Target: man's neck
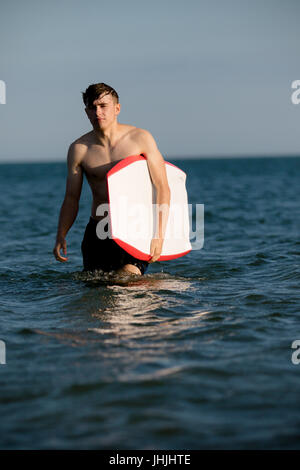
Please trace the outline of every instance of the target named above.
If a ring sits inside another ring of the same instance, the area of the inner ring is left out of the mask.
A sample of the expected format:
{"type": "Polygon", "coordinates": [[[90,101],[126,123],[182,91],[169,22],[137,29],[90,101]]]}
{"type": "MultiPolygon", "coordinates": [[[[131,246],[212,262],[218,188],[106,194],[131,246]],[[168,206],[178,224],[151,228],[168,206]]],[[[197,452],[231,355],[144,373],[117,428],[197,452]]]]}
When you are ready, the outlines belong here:
{"type": "Polygon", "coordinates": [[[104,146],[111,147],[113,147],[117,139],[118,130],[119,126],[118,122],[115,122],[108,128],[104,130],[100,129],[96,129],[94,128],[92,132],[94,136],[96,141],[100,144],[104,146]]]}

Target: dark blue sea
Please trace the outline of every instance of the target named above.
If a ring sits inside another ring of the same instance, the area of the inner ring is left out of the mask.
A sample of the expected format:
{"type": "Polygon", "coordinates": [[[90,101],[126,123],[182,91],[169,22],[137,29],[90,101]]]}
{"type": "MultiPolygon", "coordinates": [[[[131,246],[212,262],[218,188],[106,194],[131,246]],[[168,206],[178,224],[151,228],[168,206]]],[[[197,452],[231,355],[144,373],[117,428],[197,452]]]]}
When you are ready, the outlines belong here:
{"type": "Polygon", "coordinates": [[[68,263],[58,263],[52,255],[59,211],[64,196],[66,172],[66,163],[1,164],[0,169],[1,193],[0,221],[1,338],[6,351],[6,364],[0,364],[0,448],[8,449],[300,449],[300,369],[292,343],[300,338],[300,240],[299,236],[300,218],[300,158],[254,158],[175,160],[168,159],[186,172],[189,203],[204,204],[204,246],[179,259],[151,264],[145,276],[116,276],[82,273],[80,245],[90,214],[91,197],[88,185],[84,185],[78,216],[68,235],[68,263]]]}

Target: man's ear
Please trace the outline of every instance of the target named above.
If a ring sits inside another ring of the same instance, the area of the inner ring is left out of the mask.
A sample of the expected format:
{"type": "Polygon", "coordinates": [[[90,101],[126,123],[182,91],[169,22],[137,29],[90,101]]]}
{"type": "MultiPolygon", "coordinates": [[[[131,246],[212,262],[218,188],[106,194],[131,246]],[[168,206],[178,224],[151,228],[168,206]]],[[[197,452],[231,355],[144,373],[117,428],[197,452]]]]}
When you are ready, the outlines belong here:
{"type": "Polygon", "coordinates": [[[116,114],[118,115],[120,112],[121,108],[121,104],[119,103],[117,103],[116,106],[116,114]]]}

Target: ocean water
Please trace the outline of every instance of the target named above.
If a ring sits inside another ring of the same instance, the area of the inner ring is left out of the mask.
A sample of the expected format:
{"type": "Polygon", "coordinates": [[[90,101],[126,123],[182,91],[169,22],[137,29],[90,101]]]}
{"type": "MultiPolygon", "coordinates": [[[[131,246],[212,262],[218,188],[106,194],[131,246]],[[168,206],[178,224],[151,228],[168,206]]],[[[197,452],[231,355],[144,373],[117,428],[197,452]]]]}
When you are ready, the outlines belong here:
{"type": "Polygon", "coordinates": [[[176,260],[151,264],[145,276],[115,276],[83,274],[80,247],[82,236],[90,214],[90,190],[85,182],[78,217],[67,237],[69,262],[64,264],[58,263],[52,255],[60,206],[64,195],[66,170],[65,163],[0,165],[1,197],[0,221],[1,340],[5,342],[7,364],[0,364],[0,448],[7,449],[300,449],[300,365],[292,363],[292,342],[300,338],[299,256],[300,252],[299,228],[300,224],[299,189],[300,158],[278,158],[263,158],[196,160],[173,160],[174,164],[186,171],[189,202],[204,204],[205,230],[204,247],[176,260]]]}

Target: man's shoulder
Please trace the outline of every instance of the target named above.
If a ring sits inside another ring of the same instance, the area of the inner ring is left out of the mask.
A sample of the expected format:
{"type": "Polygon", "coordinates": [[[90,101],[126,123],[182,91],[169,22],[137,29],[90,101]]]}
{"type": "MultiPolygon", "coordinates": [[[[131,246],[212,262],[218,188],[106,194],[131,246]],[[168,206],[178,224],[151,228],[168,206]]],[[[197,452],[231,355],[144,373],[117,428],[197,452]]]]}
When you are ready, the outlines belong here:
{"type": "Polygon", "coordinates": [[[89,133],[83,135],[76,139],[70,144],[68,152],[68,161],[80,164],[84,157],[88,149],[89,143],[89,133]]]}
{"type": "Polygon", "coordinates": [[[80,149],[81,147],[83,150],[84,146],[86,149],[91,142],[91,132],[89,132],[79,137],[73,141],[70,145],[70,147],[76,148],[80,149]]]}
{"type": "Polygon", "coordinates": [[[69,154],[70,154],[78,158],[83,156],[86,152],[88,149],[90,142],[91,144],[90,136],[90,132],[83,135],[76,139],[70,144],[69,149],[69,154]]]}
{"type": "Polygon", "coordinates": [[[153,139],[154,139],[152,135],[148,130],[141,128],[135,127],[132,132],[132,136],[133,138],[143,142],[147,142],[153,139]]]}

